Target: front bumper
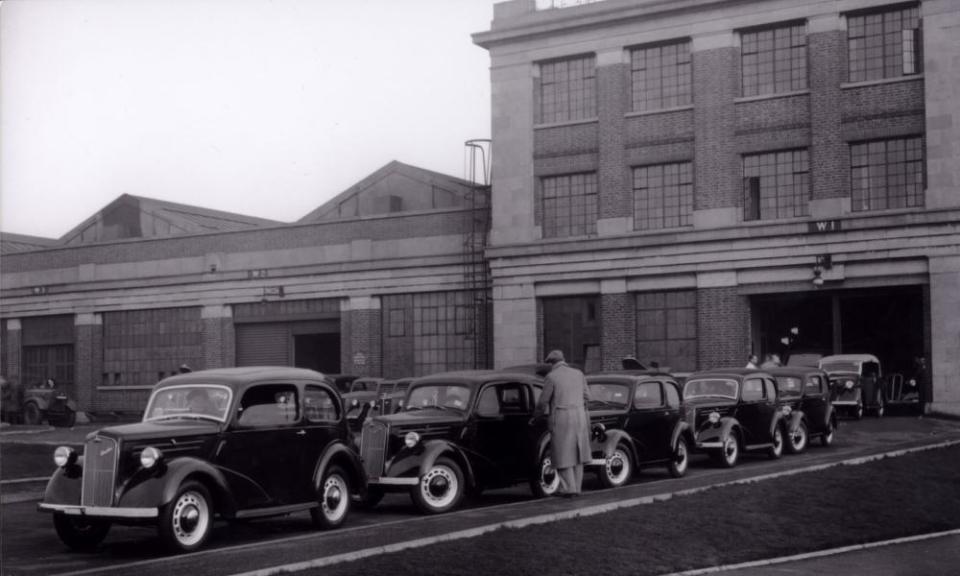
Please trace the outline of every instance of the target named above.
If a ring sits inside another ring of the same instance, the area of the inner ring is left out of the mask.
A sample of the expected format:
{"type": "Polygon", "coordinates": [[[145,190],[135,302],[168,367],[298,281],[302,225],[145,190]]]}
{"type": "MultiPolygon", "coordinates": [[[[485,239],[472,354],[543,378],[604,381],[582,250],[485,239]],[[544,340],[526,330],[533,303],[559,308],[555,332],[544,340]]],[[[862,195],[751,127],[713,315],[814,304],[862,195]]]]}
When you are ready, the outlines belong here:
{"type": "Polygon", "coordinates": [[[104,518],[121,518],[144,519],[157,518],[159,514],[158,508],[136,508],[102,507],[73,505],[38,503],[38,510],[46,512],[61,513],[71,516],[93,517],[104,518]]]}

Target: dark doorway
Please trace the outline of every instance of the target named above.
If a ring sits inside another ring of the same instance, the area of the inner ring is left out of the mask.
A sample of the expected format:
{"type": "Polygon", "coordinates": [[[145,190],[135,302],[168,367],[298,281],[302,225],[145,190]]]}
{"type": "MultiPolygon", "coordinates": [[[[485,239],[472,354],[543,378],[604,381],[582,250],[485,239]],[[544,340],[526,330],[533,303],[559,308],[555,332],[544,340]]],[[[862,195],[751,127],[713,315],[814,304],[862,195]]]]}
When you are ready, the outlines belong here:
{"type": "Polygon", "coordinates": [[[563,351],[567,361],[587,371],[595,371],[601,369],[600,344],[601,324],[599,316],[600,310],[600,298],[596,296],[546,298],[542,299],[544,356],[549,350],[558,349],[563,351]]]}
{"type": "Polygon", "coordinates": [[[340,373],[340,333],[317,333],[313,334],[294,334],[294,366],[331,374],[340,373]]]}

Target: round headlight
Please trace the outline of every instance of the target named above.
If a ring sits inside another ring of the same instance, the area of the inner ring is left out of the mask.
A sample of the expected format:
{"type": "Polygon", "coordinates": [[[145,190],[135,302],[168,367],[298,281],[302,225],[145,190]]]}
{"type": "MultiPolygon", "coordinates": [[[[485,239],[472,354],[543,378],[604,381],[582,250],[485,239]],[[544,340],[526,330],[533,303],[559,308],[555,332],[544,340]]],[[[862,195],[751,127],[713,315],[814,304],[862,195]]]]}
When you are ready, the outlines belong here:
{"type": "Polygon", "coordinates": [[[844,384],[845,388],[850,389],[852,389],[854,385],[854,382],[851,380],[847,380],[844,384]]]}
{"type": "Polygon", "coordinates": [[[65,446],[59,446],[54,453],[54,462],[59,467],[64,467],[71,463],[75,458],[75,452],[72,448],[65,446]]]}
{"type": "Polygon", "coordinates": [[[405,445],[409,448],[413,448],[420,440],[420,435],[416,432],[411,431],[406,434],[404,438],[405,445]]]}
{"type": "Polygon", "coordinates": [[[140,457],[140,461],[143,468],[148,469],[152,468],[161,459],[162,455],[160,451],[154,447],[148,446],[142,450],[140,457]]]}
{"type": "Polygon", "coordinates": [[[792,407],[788,405],[786,405],[782,407],[782,413],[785,415],[790,415],[792,412],[792,407]]]}
{"type": "Polygon", "coordinates": [[[719,412],[714,411],[709,414],[708,418],[710,423],[715,424],[719,422],[720,420],[720,416],[719,412]]]}

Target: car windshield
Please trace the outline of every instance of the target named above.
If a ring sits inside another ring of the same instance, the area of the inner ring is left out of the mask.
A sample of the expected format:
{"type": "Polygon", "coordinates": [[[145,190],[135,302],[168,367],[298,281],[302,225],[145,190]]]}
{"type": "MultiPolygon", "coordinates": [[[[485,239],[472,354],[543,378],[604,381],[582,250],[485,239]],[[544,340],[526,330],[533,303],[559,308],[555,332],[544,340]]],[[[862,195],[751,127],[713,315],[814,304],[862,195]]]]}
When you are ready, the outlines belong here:
{"type": "Polygon", "coordinates": [[[470,397],[470,390],[467,386],[455,384],[431,384],[416,387],[411,390],[405,407],[406,410],[435,409],[451,409],[466,412],[470,397]]]}
{"type": "Polygon", "coordinates": [[[785,397],[797,397],[801,395],[802,391],[802,382],[800,378],[787,376],[780,376],[776,378],[779,393],[785,397]]]}
{"type": "Polygon", "coordinates": [[[590,401],[587,407],[592,410],[607,408],[623,408],[627,407],[630,399],[628,385],[603,382],[589,382],[590,401]]]}
{"type": "Polygon", "coordinates": [[[706,397],[721,397],[736,400],[738,392],[738,384],[736,381],[727,379],[694,379],[686,382],[683,391],[684,400],[688,399],[706,397]]]}
{"type": "Polygon", "coordinates": [[[149,401],[143,418],[143,422],[168,419],[181,418],[208,419],[223,422],[226,418],[231,396],[230,388],[223,386],[196,384],[162,388],[154,392],[149,401]]]}
{"type": "Polygon", "coordinates": [[[820,369],[828,373],[841,372],[846,372],[859,373],[861,364],[860,362],[852,361],[833,361],[829,362],[821,362],[820,369]]]}

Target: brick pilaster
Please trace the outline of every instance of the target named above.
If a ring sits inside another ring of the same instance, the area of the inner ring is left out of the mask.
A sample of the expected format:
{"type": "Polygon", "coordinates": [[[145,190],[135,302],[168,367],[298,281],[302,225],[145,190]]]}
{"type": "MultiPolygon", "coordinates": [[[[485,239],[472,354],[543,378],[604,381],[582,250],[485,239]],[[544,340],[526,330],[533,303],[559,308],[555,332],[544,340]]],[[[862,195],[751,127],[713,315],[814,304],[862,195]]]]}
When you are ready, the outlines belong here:
{"type": "Polygon", "coordinates": [[[635,308],[632,296],[624,291],[617,293],[602,293],[601,298],[601,314],[603,330],[601,336],[602,361],[603,369],[608,370],[616,370],[621,368],[621,360],[626,356],[635,352],[636,325],[635,318],[635,308]]]}
{"type": "Polygon", "coordinates": [[[738,294],[736,286],[723,286],[721,287],[701,288],[697,290],[698,369],[708,369],[714,367],[728,367],[741,366],[745,361],[750,351],[749,338],[749,303],[747,297],[738,294]]]}
{"type": "Polygon", "coordinates": [[[599,219],[628,217],[632,213],[627,192],[626,171],[624,163],[625,129],[624,116],[627,110],[627,90],[625,85],[628,75],[628,66],[622,62],[622,49],[598,55],[597,66],[599,143],[599,219]]]}
{"type": "Polygon", "coordinates": [[[204,364],[201,368],[209,369],[235,366],[236,361],[235,356],[235,332],[231,307],[223,305],[205,306],[201,311],[201,316],[203,324],[203,358],[204,364]]]}
{"type": "Polygon", "coordinates": [[[739,205],[739,175],[741,171],[738,157],[733,146],[718,144],[732,141],[736,125],[734,98],[738,94],[739,78],[738,52],[733,46],[727,46],[698,50],[699,46],[696,41],[692,55],[693,71],[695,146],[695,210],[705,210],[735,207],[739,205]]]}
{"type": "Polygon", "coordinates": [[[103,331],[102,314],[81,313],[75,316],[75,349],[74,390],[67,392],[76,399],[78,410],[83,411],[90,411],[94,409],[94,399],[97,387],[102,383],[103,363],[103,331]]]}

